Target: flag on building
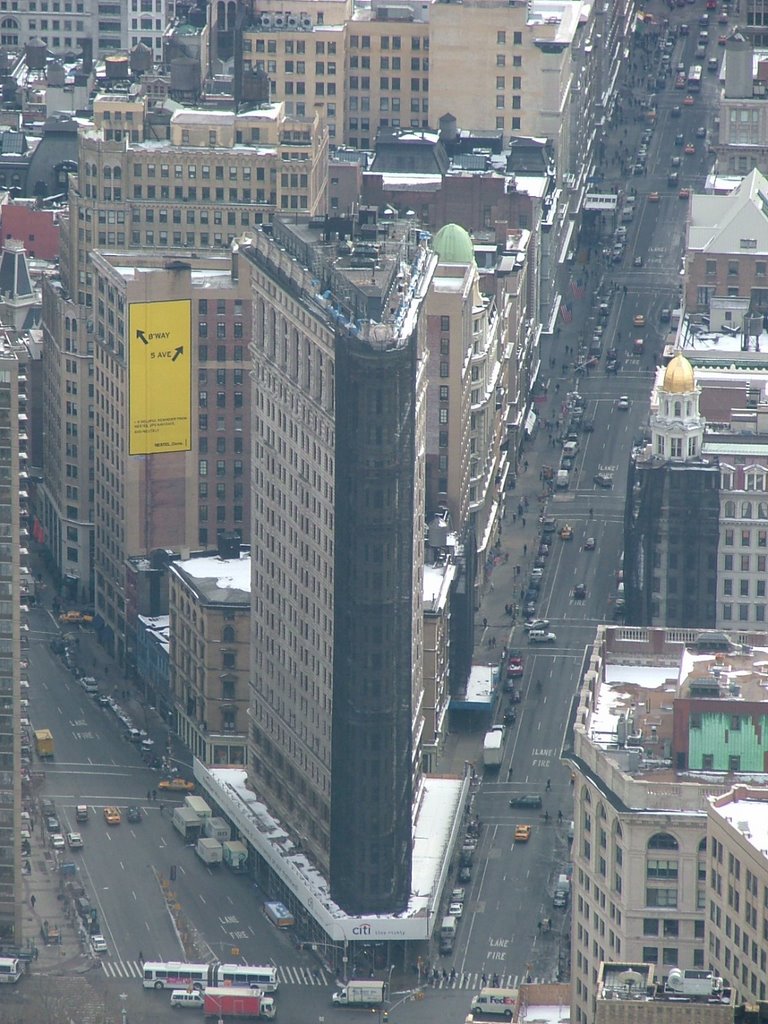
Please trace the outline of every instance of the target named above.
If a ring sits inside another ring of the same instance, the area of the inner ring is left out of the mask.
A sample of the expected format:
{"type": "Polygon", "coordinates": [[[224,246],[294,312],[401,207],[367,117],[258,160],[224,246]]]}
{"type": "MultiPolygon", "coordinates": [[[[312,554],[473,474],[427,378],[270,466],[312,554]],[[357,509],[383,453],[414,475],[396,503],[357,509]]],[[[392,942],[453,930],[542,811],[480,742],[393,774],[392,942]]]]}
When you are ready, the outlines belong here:
{"type": "Polygon", "coordinates": [[[567,303],[563,305],[561,305],[560,311],[560,315],[563,322],[567,324],[571,323],[573,319],[572,307],[571,303],[567,303]]]}

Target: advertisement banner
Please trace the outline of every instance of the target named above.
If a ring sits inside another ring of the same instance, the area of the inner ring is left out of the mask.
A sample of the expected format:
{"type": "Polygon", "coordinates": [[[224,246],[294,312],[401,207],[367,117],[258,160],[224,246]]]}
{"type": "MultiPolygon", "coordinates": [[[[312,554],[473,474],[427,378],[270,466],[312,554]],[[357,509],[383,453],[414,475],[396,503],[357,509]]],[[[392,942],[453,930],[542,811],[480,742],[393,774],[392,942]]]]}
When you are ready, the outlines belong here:
{"type": "Polygon", "coordinates": [[[129,455],[143,455],[191,450],[191,299],[129,303],[129,455]]]}

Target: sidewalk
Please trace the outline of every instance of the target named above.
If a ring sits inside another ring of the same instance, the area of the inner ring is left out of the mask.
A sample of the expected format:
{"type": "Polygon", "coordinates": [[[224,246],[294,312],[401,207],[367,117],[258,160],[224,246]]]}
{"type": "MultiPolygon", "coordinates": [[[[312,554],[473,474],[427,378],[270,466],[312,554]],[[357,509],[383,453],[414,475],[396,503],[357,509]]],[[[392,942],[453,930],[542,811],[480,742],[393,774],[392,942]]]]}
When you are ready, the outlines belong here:
{"type": "MultiPolygon", "coordinates": [[[[58,870],[58,863],[66,863],[68,859],[66,850],[58,853],[51,848],[44,819],[35,806],[30,840],[31,852],[28,858],[32,871],[23,878],[24,901],[22,909],[23,931],[27,948],[35,953],[32,968],[33,974],[70,974],[74,971],[84,973],[97,966],[97,961],[86,954],[87,942],[73,906],[71,897],[65,894],[65,882],[58,870]],[[58,935],[59,941],[45,942],[45,932],[52,936],[58,935]]],[[[71,880],[75,887],[80,884],[79,876],[75,875],[71,880]]]]}

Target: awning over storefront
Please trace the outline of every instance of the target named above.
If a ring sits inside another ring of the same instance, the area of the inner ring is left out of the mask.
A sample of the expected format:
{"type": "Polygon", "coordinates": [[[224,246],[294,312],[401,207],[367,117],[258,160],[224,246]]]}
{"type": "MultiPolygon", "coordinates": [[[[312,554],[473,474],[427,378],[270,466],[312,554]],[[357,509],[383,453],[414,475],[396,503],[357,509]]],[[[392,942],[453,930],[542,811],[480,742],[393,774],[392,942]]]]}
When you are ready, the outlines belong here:
{"type": "Polygon", "coordinates": [[[457,696],[450,699],[450,710],[454,711],[491,714],[495,699],[499,676],[499,666],[473,665],[471,669],[465,696],[461,697],[457,696]]]}
{"type": "Polygon", "coordinates": [[[530,409],[526,417],[524,429],[527,436],[531,437],[536,427],[537,419],[537,415],[533,409],[530,409]]]}
{"type": "Polygon", "coordinates": [[[568,258],[569,249],[576,224],[575,220],[571,220],[566,230],[565,236],[558,260],[558,264],[563,264],[568,258]]]}

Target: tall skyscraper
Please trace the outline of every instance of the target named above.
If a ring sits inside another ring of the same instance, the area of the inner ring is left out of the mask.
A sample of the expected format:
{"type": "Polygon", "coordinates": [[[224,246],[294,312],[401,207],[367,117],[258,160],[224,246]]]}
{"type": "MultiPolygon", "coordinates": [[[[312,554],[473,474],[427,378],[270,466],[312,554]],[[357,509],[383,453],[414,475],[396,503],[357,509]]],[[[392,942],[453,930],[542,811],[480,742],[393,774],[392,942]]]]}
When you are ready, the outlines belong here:
{"type": "Polygon", "coordinates": [[[4,598],[0,608],[0,944],[20,946],[22,937],[21,902],[21,857],[19,823],[21,806],[20,675],[21,608],[19,598],[21,523],[21,502],[27,496],[20,493],[22,463],[26,461],[24,429],[19,419],[21,393],[23,402],[24,379],[14,347],[4,339],[0,345],[0,575],[4,598]]]}
{"type": "Polygon", "coordinates": [[[437,262],[411,223],[376,224],[375,214],[364,210],[360,222],[275,221],[272,236],[259,232],[244,253],[252,265],[254,403],[252,411],[252,682],[250,770],[253,784],[330,880],[332,897],[350,914],[396,912],[406,906],[411,892],[412,809],[419,790],[423,717],[422,630],[426,369],[426,295],[437,262]]]}

